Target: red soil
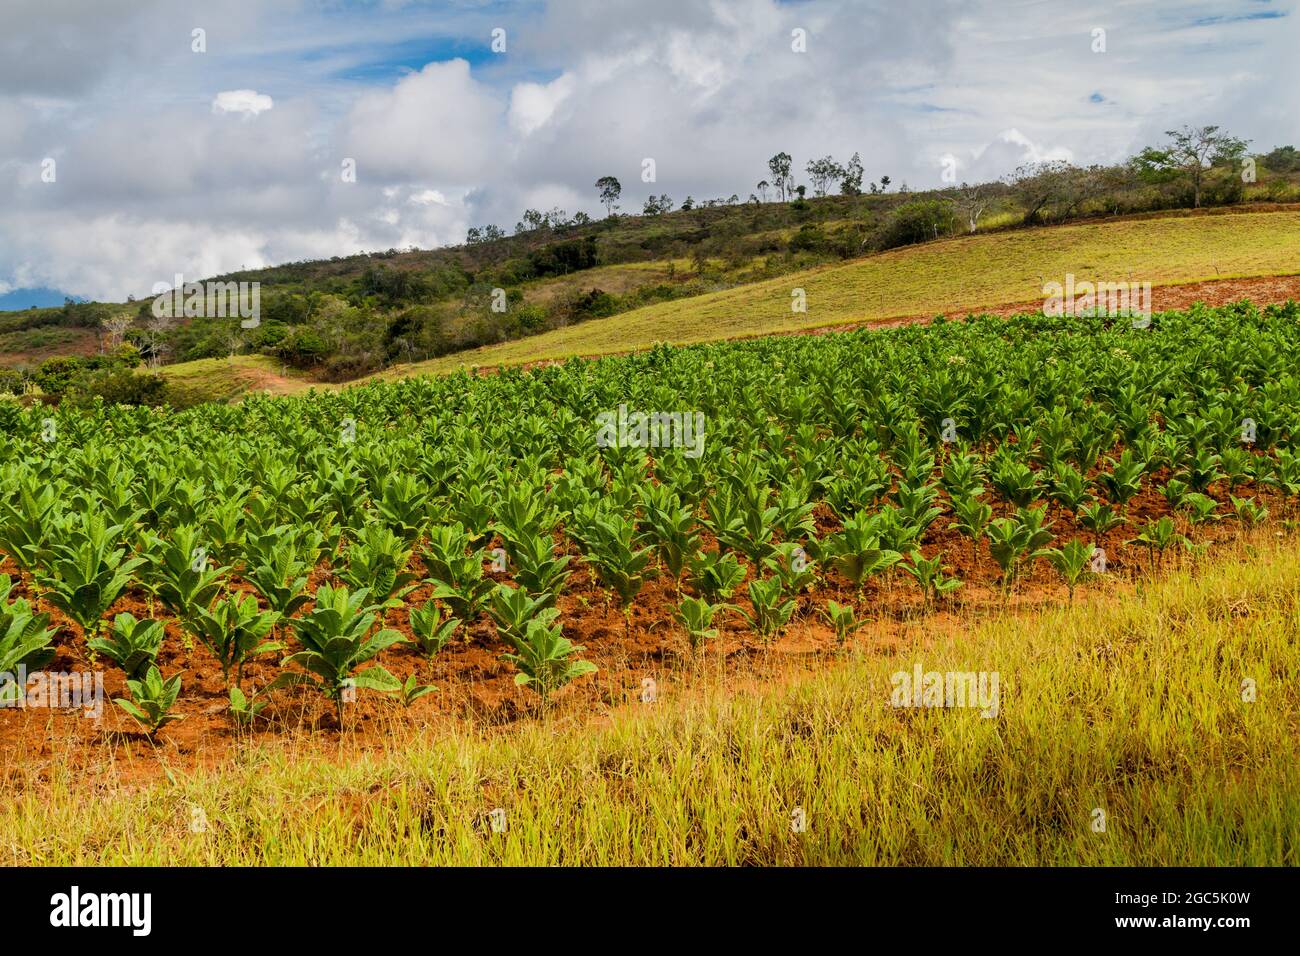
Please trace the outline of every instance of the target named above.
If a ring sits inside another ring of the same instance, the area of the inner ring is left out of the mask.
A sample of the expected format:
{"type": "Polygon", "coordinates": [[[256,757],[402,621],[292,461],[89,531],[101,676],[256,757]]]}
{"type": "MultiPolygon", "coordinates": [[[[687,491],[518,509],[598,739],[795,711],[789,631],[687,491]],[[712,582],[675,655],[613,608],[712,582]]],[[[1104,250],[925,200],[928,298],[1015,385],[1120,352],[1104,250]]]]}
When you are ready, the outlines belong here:
{"type": "MultiPolygon", "coordinates": [[[[573,551],[575,572],[558,601],[565,633],[600,670],[556,694],[551,717],[602,720],[622,705],[639,704],[643,678],[654,680],[662,697],[678,696],[690,687],[693,668],[703,665],[733,681],[828,665],[836,656],[835,637],[819,613],[827,599],[852,600],[851,587],[827,566],[817,588],[801,597],[789,629],[767,646],[733,613],[721,622],[721,635],[694,660],[670,610],[678,598],[673,582],[662,576],[648,582],[632,607],[630,626],[573,551]]],[[[185,673],[177,709],[186,719],[166,726],[152,742],[110,700],[125,695],[124,676],[108,662],[92,662],[79,628],[55,610],[58,652],[46,672],[105,671],[106,700],[101,721],[69,711],[0,709],[0,784],[48,777],[52,767],[70,764],[89,774],[106,773],[115,778],[156,775],[162,768],[213,765],[231,756],[242,740],[232,726],[220,665],[202,645],[189,646],[178,626],[170,620],[160,664],[164,674],[185,673]]],[[[405,735],[468,720],[478,727],[504,727],[541,714],[536,694],[514,684],[515,669],[499,657],[507,648],[485,615],[431,662],[411,644],[381,653],[379,661],[404,682],[409,675],[438,688],[406,710],[394,698],[363,691],[345,710],[347,746],[356,752],[384,748],[405,735]]],[[[968,539],[946,528],[951,516],[945,513],[928,530],[921,550],[928,556],[943,552],[946,571],[965,582],[953,596],[926,610],[914,581],[902,571],[870,579],[857,606],[869,621],[854,643],[880,654],[967,627],[977,619],[1009,609],[1021,612],[1066,601],[1066,588],[1045,560],[1030,565],[1009,598],[1003,596],[997,567],[983,545],[976,556],[968,539]]],[[[338,751],[339,737],[332,706],[313,690],[303,688],[276,690],[256,729],[244,731],[242,739],[338,751]]],[[[1127,510],[1130,524],[1108,533],[1100,543],[1108,555],[1108,577],[1084,588],[1126,591],[1149,569],[1145,550],[1124,544],[1145,522],[1172,512],[1152,483],[1167,476],[1150,476],[1127,510]]],[[[1225,541],[1241,533],[1231,518],[1193,530],[1178,516],[1179,529],[1198,541],[1225,541]]],[[[244,691],[263,689],[280,671],[276,654],[245,667],[244,691]]],[[[1055,504],[1049,513],[1058,542],[1090,535],[1055,504]]],[[[151,612],[146,594],[136,589],[116,601],[108,616],[127,610],[142,618],[151,612]]],[[[1257,496],[1277,517],[1285,505],[1277,494],[1248,485],[1236,493],[1257,496]]],[[[839,521],[821,504],[816,515],[819,538],[839,528],[839,521]]],[[[386,624],[410,636],[406,607],[388,612],[386,624]]],[[[423,585],[406,598],[408,605],[423,606],[432,587],[423,585]]],[[[313,575],[312,590],[328,577],[323,568],[313,575]]],[[[995,507],[995,517],[1010,511],[1003,502],[995,507]]],[[[746,606],[742,588],[732,602],[746,606]]],[[[20,577],[7,560],[1,570],[20,577]]],[[[17,591],[32,597],[29,581],[17,591]]]]}

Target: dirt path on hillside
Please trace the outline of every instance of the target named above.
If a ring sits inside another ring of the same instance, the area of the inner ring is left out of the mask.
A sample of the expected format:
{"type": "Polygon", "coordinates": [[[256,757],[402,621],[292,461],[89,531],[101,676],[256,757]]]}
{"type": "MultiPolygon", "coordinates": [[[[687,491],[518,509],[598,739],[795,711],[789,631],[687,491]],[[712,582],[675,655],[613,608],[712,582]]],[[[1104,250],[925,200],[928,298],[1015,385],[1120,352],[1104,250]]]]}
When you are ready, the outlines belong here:
{"type": "Polygon", "coordinates": [[[270,370],[259,368],[245,368],[239,370],[236,377],[246,388],[246,392],[262,392],[274,395],[290,395],[300,393],[312,387],[323,388],[328,386],[304,378],[278,374],[270,370]]]}

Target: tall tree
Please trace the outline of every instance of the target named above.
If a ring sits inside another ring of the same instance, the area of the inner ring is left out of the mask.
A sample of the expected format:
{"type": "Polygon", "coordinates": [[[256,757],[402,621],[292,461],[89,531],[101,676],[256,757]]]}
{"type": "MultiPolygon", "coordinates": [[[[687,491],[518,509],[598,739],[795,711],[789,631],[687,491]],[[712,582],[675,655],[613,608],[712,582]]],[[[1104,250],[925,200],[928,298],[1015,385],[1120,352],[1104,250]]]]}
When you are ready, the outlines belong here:
{"type": "Polygon", "coordinates": [[[516,224],[515,231],[517,235],[533,231],[540,229],[548,224],[546,215],[540,211],[529,208],[523,214],[522,221],[516,224]]]}
{"type": "Polygon", "coordinates": [[[791,175],[792,157],[787,153],[781,152],[771,158],[767,163],[772,176],[773,185],[778,189],[781,200],[786,201],[791,175]]]}
{"type": "Polygon", "coordinates": [[[864,173],[864,168],[859,153],[855,152],[849,162],[842,168],[840,176],[840,190],[843,195],[860,195],[864,173]]]}
{"type": "Polygon", "coordinates": [[[607,216],[611,216],[616,206],[621,193],[621,184],[617,178],[612,176],[604,176],[596,181],[595,186],[598,190],[600,202],[607,210],[607,216]]]}
{"type": "Polygon", "coordinates": [[[987,187],[980,185],[972,186],[964,182],[955,190],[954,201],[955,205],[967,221],[969,232],[973,234],[976,230],[979,219],[986,210],[991,200],[987,193],[987,187]]]}
{"type": "Polygon", "coordinates": [[[128,313],[123,313],[105,318],[101,324],[108,337],[108,347],[109,351],[115,350],[121,343],[125,334],[133,326],[133,317],[128,313]]]}
{"type": "Polygon", "coordinates": [[[1213,165],[1235,163],[1245,152],[1248,142],[1220,131],[1220,126],[1185,127],[1165,132],[1171,142],[1163,149],[1147,147],[1135,158],[1134,163],[1140,174],[1150,179],[1185,177],[1191,185],[1195,209],[1200,207],[1205,175],[1213,165]]]}
{"type": "Polygon", "coordinates": [[[171,346],[168,340],[169,334],[175,325],[175,319],[169,315],[158,316],[152,315],[146,323],[146,338],[149,363],[150,367],[157,367],[162,364],[164,359],[171,351],[171,346]]]}
{"type": "Polygon", "coordinates": [[[1044,211],[1062,202],[1069,192],[1075,167],[1063,160],[1053,160],[1025,164],[1019,167],[1004,180],[1025,210],[1023,221],[1027,224],[1038,223],[1044,216],[1044,211]]]}
{"type": "Polygon", "coordinates": [[[656,196],[652,194],[645,202],[643,209],[643,214],[649,216],[654,216],[669,212],[673,209],[673,202],[667,194],[656,196]]]}
{"type": "Polygon", "coordinates": [[[1261,163],[1269,170],[1282,173],[1300,170],[1300,154],[1294,146],[1287,145],[1275,148],[1261,158],[1261,163]]]}
{"type": "Polygon", "coordinates": [[[829,155],[822,158],[809,161],[806,168],[812,183],[815,195],[821,197],[825,196],[831,183],[842,179],[844,175],[844,168],[829,155]]]}

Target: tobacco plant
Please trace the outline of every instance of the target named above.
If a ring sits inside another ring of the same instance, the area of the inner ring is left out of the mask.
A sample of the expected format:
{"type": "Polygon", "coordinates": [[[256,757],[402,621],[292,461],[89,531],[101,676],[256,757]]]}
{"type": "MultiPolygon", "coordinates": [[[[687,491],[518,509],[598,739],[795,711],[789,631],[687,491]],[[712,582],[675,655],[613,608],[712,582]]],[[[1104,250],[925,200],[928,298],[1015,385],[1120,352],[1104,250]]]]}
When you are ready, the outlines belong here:
{"type": "Polygon", "coordinates": [[[300,684],[313,687],[322,693],[334,706],[339,729],[343,727],[344,692],[348,689],[393,693],[400,689],[400,682],[380,664],[360,669],[386,648],[407,642],[400,632],[386,628],[372,634],[380,606],[368,603],[370,595],[366,588],[351,593],[348,588],[322,585],[315,594],[313,611],[288,621],[302,648],[284,659],[282,666],[295,668],[277,678],[278,684],[300,684]]]}
{"type": "Polygon", "coordinates": [[[962,581],[954,577],[946,575],[942,572],[942,553],[938,554],[927,560],[920,551],[914,550],[909,554],[907,562],[900,564],[901,568],[917,582],[922,592],[924,605],[928,608],[940,597],[951,593],[962,586],[962,581]]]}
{"type": "Polygon", "coordinates": [[[698,551],[689,563],[689,584],[699,595],[711,604],[731,598],[745,578],[745,569],[734,554],[698,551]]]}
{"type": "Polygon", "coordinates": [[[1091,560],[1094,548],[1082,540],[1075,538],[1067,542],[1062,547],[1046,549],[1044,554],[1066,584],[1070,603],[1073,603],[1076,587],[1090,572],[1091,560]]]}
{"type": "Polygon", "coordinates": [[[244,666],[252,658],[283,649],[283,644],[266,639],[281,616],[276,611],[261,611],[255,596],[248,594],[241,595],[232,593],[217,600],[211,609],[200,608],[182,624],[211,651],[222,667],[223,680],[229,687],[231,670],[235,671],[235,686],[241,686],[244,666]]]}
{"type": "Polygon", "coordinates": [[[861,623],[858,619],[854,608],[851,604],[843,605],[832,599],[827,602],[824,614],[835,634],[837,644],[842,648],[846,645],[848,639],[861,627],[861,623]]]}
{"type": "Polygon", "coordinates": [[[462,621],[454,617],[443,621],[441,609],[431,600],[424,608],[410,608],[409,620],[415,643],[426,657],[432,658],[444,649],[451,641],[462,621]]]}
{"type": "Polygon", "coordinates": [[[674,610],[674,616],[685,632],[692,652],[697,651],[707,641],[716,639],[719,632],[712,626],[715,615],[734,606],[727,604],[711,604],[704,599],[687,596],[682,598],[674,610]]]}
{"type": "Polygon", "coordinates": [[[199,529],[192,525],[182,525],[173,529],[169,539],[151,536],[145,556],[149,560],[141,573],[146,585],[172,614],[181,619],[188,619],[201,609],[206,609],[223,586],[230,567],[213,567],[199,529]]]}
{"type": "Polygon", "coordinates": [[[109,525],[103,517],[95,514],[84,514],[68,527],[62,540],[52,544],[48,571],[38,572],[37,579],[47,590],[46,599],[78,624],[89,637],[97,631],[104,614],[130,581],[134,571],[144,563],[143,558],[126,558],[126,549],[118,546],[119,537],[125,530],[121,525],[109,525]]]}
{"type": "Polygon", "coordinates": [[[743,617],[764,642],[769,642],[780,633],[788,623],[796,607],[795,600],[784,598],[781,582],[775,578],[753,580],[748,587],[748,594],[752,608],[752,613],[741,611],[743,617]]]}
{"type": "Polygon", "coordinates": [[[882,545],[879,516],[870,516],[860,512],[845,522],[843,529],[840,533],[831,537],[825,544],[834,567],[850,581],[857,590],[861,590],[870,576],[887,570],[902,559],[902,553],[882,545]]]}
{"type": "Polygon", "coordinates": [[[21,696],[26,690],[18,686],[15,676],[20,666],[30,670],[37,670],[51,661],[55,653],[52,643],[56,630],[49,626],[50,616],[46,613],[35,613],[27,599],[20,597],[10,598],[14,582],[8,574],[0,574],[0,675],[9,675],[10,679],[0,686],[0,702],[4,702],[16,693],[21,696]]]}
{"type": "Polygon", "coordinates": [[[115,615],[112,626],[106,635],[88,642],[89,649],[108,658],[118,665],[129,679],[140,679],[155,661],[161,648],[164,637],[164,624],[160,621],[145,619],[141,621],[128,611],[115,615]]]}
{"type": "Polygon", "coordinates": [[[576,678],[596,672],[597,666],[576,656],[586,648],[574,644],[564,637],[559,626],[535,619],[529,622],[522,637],[510,639],[515,652],[503,655],[503,659],[513,664],[519,671],[514,681],[517,685],[530,687],[538,693],[545,707],[549,703],[550,695],[576,678]]]}
{"type": "Polygon", "coordinates": [[[115,698],[115,704],[141,724],[150,737],[167,724],[185,719],[183,715],[172,713],[181,688],[182,677],[179,673],[165,680],[157,666],[151,665],[141,680],[128,680],[126,684],[131,699],[115,698]]]}
{"type": "Polygon", "coordinates": [[[601,582],[617,595],[621,607],[626,612],[650,575],[651,549],[635,546],[635,530],[632,522],[622,515],[599,516],[588,530],[584,543],[586,549],[585,560],[594,567],[601,582]]]}

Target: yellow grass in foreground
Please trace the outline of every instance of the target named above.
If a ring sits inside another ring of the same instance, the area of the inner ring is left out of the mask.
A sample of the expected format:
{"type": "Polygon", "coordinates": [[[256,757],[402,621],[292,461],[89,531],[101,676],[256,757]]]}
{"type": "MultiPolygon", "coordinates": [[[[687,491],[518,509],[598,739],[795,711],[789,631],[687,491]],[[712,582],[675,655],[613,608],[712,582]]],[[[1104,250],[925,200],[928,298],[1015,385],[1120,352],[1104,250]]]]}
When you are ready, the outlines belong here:
{"type": "Polygon", "coordinates": [[[58,764],[52,785],[35,779],[34,768],[9,767],[0,794],[0,862],[27,864],[1138,864],[1297,864],[1300,860],[1300,653],[1300,550],[1268,542],[1122,598],[1098,589],[1074,607],[995,619],[889,656],[867,645],[852,659],[759,691],[724,687],[700,673],[696,695],[623,712],[603,726],[572,718],[479,734],[464,730],[394,743],[389,754],[342,757],[332,736],[318,735],[314,750],[251,748],[231,765],[142,786],[88,785],[77,760],[58,764]],[[987,719],[976,709],[912,709],[891,707],[891,675],[920,663],[925,670],[999,672],[998,715],[987,719]],[[508,830],[494,834],[488,813],[504,809],[508,830]],[[806,832],[791,832],[796,807],[806,813],[806,832]],[[1258,699],[1243,701],[1244,680],[1253,680],[1258,699]],[[1098,810],[1105,814],[1105,832],[1094,832],[1098,810]]]}

